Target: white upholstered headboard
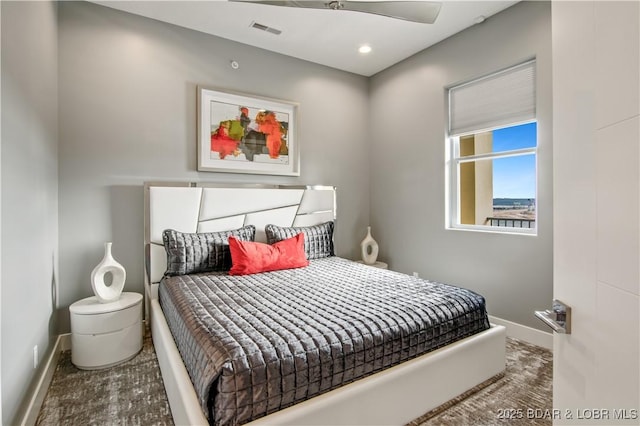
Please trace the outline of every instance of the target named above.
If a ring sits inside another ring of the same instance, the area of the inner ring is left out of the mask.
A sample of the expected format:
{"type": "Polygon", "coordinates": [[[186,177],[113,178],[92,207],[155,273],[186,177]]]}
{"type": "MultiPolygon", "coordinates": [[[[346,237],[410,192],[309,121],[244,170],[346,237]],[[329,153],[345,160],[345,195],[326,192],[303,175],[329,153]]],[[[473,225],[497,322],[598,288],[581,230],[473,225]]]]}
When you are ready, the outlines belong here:
{"type": "Polygon", "coordinates": [[[181,232],[212,232],[236,229],[246,225],[254,225],[256,229],[256,241],[266,242],[264,230],[265,225],[272,224],[283,226],[305,226],[319,224],[336,218],[336,195],[334,186],[224,186],[198,183],[145,183],[145,284],[149,285],[160,281],[166,269],[166,253],[163,245],[162,234],[165,229],[174,229],[181,232]]]}

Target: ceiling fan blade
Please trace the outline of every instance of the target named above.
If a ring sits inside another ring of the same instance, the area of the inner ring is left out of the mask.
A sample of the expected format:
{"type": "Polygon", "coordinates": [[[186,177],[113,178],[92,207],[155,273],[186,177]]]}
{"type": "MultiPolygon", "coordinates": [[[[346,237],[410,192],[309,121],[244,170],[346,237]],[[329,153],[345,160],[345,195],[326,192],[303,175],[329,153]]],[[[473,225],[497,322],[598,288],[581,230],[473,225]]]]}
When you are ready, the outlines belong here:
{"type": "Polygon", "coordinates": [[[324,9],[329,9],[329,0],[312,0],[290,1],[284,0],[280,1],[276,0],[273,1],[269,0],[227,0],[233,2],[239,2],[269,5],[275,6],[296,7],[301,8],[324,9]]]}
{"type": "Polygon", "coordinates": [[[441,2],[423,1],[341,1],[344,10],[348,10],[360,12],[369,13],[420,23],[430,24],[434,23],[441,9],[441,2]]]}
{"type": "Polygon", "coordinates": [[[228,0],[235,2],[241,2],[292,7],[320,9],[329,9],[346,10],[373,14],[420,23],[431,24],[435,21],[440,11],[441,6],[441,2],[433,1],[421,1],[417,0],[409,1],[354,1],[342,0],[338,1],[328,0],[310,0],[290,1],[284,0],[280,1],[274,0],[228,0]]]}

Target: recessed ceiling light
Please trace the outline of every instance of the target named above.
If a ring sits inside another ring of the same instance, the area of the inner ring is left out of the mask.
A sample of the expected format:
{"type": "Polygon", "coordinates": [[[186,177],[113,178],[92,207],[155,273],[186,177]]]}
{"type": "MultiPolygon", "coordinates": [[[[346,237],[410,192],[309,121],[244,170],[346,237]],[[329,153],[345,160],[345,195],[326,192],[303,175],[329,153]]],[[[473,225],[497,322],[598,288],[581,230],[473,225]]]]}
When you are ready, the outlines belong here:
{"type": "Polygon", "coordinates": [[[359,53],[366,54],[370,53],[372,50],[372,48],[368,45],[363,45],[358,48],[359,53]]]}

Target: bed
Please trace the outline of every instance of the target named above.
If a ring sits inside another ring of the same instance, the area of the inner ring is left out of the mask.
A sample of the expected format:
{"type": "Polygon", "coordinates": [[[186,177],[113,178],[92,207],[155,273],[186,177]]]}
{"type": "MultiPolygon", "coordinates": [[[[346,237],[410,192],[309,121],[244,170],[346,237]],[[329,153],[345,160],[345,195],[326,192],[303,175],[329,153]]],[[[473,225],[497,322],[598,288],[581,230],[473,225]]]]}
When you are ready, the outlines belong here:
{"type": "Polygon", "coordinates": [[[488,324],[483,298],[469,291],[353,262],[336,256],[324,233],[336,218],[336,196],[334,187],[302,187],[226,186],[158,183],[145,185],[145,230],[146,312],[175,424],[285,424],[404,424],[505,370],[505,328],[488,324]],[[288,237],[293,227],[304,230],[308,266],[233,277],[224,270],[202,273],[178,263],[164,249],[168,238],[252,230],[255,241],[264,242],[277,236],[288,237]],[[435,308],[424,308],[421,299],[430,293],[444,300],[435,308]],[[236,346],[221,349],[206,340],[204,334],[213,334],[215,341],[229,340],[236,346]],[[421,322],[434,323],[442,334],[427,330],[421,322]],[[384,310],[397,314],[395,318],[379,315],[384,310]],[[333,360],[335,354],[348,354],[339,362],[333,360]],[[207,333],[189,329],[193,322],[207,333]],[[437,321],[446,309],[451,318],[437,321]],[[165,272],[176,270],[175,274],[164,278],[165,272]],[[396,338],[390,332],[403,334],[396,338]]]}

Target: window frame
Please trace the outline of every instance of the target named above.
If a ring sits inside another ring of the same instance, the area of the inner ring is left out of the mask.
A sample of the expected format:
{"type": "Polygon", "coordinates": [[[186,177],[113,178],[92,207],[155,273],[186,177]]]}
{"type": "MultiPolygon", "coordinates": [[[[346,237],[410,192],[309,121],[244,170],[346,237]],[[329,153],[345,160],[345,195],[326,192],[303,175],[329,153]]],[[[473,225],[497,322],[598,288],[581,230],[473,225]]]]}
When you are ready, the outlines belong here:
{"type": "Polygon", "coordinates": [[[489,129],[482,129],[452,136],[447,135],[446,166],[447,172],[446,185],[447,207],[445,215],[446,219],[446,229],[504,234],[531,235],[535,237],[538,233],[538,147],[538,119],[524,121],[489,129]],[[536,191],[535,198],[536,202],[535,221],[535,227],[531,228],[491,226],[492,225],[460,224],[460,199],[461,193],[459,185],[460,164],[478,161],[487,161],[524,155],[534,155],[535,169],[535,187],[536,191]],[[460,157],[460,139],[463,137],[522,125],[536,122],[536,143],[534,147],[471,155],[460,157]]]}

